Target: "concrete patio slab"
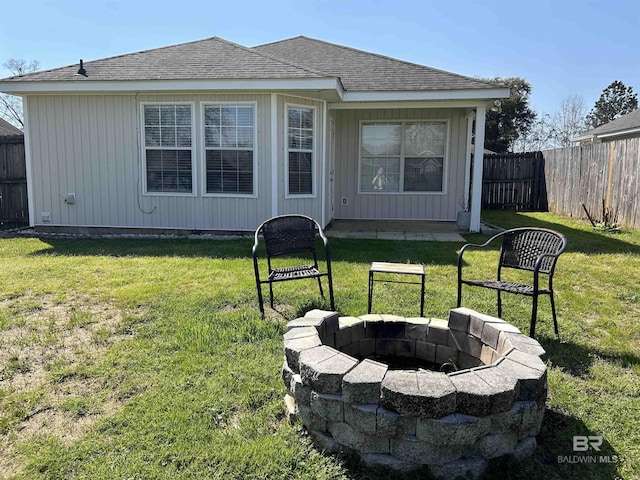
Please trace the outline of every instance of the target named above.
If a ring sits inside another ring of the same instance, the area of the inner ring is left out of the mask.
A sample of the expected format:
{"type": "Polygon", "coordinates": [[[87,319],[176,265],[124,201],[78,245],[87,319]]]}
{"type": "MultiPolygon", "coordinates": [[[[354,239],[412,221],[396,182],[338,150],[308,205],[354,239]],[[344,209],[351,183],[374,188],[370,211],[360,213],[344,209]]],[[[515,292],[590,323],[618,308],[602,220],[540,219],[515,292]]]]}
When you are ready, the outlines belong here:
{"type": "Polygon", "coordinates": [[[325,229],[325,233],[328,237],[337,238],[370,239],[391,240],[428,241],[451,242],[465,243],[464,239],[454,223],[450,222],[423,221],[367,220],[335,220],[325,229]]]}

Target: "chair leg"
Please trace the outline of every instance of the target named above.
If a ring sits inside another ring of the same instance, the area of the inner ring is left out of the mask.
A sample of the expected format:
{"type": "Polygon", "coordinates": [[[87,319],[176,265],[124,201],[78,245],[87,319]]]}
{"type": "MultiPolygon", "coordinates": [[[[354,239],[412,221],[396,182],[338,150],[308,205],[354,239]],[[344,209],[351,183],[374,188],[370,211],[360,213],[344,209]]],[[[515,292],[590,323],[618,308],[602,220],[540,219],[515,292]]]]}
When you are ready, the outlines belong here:
{"type": "Polygon", "coordinates": [[[420,317],[424,317],[424,307],[425,287],[425,275],[422,275],[421,282],[421,288],[420,309],[420,317]]]}
{"type": "Polygon", "coordinates": [[[537,316],[538,300],[538,296],[537,294],[533,296],[533,298],[532,313],[530,327],[530,335],[528,335],[532,338],[535,338],[535,333],[537,316]]]}
{"type": "Polygon", "coordinates": [[[550,297],[550,301],[554,325],[554,329],[555,333],[557,339],[559,339],[559,330],[557,320],[555,304],[554,299],[553,291],[551,291],[549,297],[550,297]]]}
{"type": "Polygon", "coordinates": [[[372,305],[373,287],[373,274],[371,271],[369,274],[369,278],[368,299],[368,314],[370,314],[372,309],[372,305]]]}
{"type": "Polygon", "coordinates": [[[330,301],[331,311],[336,311],[334,299],[333,286],[332,278],[329,274],[328,279],[329,291],[330,301]]]}
{"type": "Polygon", "coordinates": [[[500,290],[497,290],[497,314],[498,318],[502,319],[502,309],[501,294],[500,290]]]}
{"type": "Polygon", "coordinates": [[[272,282],[269,282],[270,300],[270,306],[273,310],[274,306],[273,300],[274,300],[272,282]]]}
{"type": "Polygon", "coordinates": [[[319,286],[320,295],[324,298],[324,294],[322,285],[321,278],[319,277],[317,277],[318,286],[319,286]]]}
{"type": "Polygon", "coordinates": [[[259,305],[260,310],[262,317],[263,319],[265,315],[263,301],[263,297],[260,283],[258,280],[257,285],[257,289],[259,305]]]}
{"type": "Polygon", "coordinates": [[[461,307],[462,293],[462,283],[460,282],[458,282],[457,304],[457,308],[461,307]]]}

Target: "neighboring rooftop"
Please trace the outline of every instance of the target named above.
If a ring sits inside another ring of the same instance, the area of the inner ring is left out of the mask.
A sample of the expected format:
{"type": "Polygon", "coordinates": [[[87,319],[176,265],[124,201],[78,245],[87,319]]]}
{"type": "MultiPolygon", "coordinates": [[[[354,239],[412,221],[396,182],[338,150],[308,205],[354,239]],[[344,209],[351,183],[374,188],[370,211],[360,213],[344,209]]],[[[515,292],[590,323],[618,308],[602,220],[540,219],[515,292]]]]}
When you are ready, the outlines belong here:
{"type": "Polygon", "coordinates": [[[23,135],[23,131],[6,121],[0,118],[0,136],[18,136],[23,135]]]}
{"type": "Polygon", "coordinates": [[[599,138],[604,138],[629,135],[636,133],[640,134],[640,108],[596,128],[588,131],[583,134],[575,136],[572,140],[575,141],[588,141],[595,140],[599,138]]]}

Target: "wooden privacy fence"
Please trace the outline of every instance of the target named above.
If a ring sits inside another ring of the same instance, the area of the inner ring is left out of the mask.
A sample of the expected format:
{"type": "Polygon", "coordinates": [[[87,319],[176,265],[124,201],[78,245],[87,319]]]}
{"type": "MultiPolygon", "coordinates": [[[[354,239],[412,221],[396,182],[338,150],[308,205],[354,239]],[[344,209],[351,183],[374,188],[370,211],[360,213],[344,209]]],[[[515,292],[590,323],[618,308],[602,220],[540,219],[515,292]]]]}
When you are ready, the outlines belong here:
{"type": "Polygon", "coordinates": [[[25,155],[24,136],[0,136],[0,229],[7,229],[28,226],[29,222],[27,195],[27,183],[25,155]]]}
{"type": "Polygon", "coordinates": [[[547,207],[544,172],[544,158],[541,152],[528,152],[526,153],[492,154],[484,156],[483,171],[482,208],[487,209],[505,209],[535,211],[545,211],[547,207]]]}
{"type": "Polygon", "coordinates": [[[596,220],[602,220],[603,203],[618,224],[624,227],[636,229],[640,228],[640,138],[630,138],[610,142],[596,143],[574,147],[544,151],[549,210],[555,213],[580,218],[586,218],[582,203],[596,220]]]}

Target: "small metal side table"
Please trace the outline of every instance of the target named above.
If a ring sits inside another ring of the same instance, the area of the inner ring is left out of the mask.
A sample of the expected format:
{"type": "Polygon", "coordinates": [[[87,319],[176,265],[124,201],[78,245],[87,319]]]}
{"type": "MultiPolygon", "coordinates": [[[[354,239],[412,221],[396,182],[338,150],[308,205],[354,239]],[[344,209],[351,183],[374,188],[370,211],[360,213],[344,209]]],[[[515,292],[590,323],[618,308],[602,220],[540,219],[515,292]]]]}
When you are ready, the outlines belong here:
{"type": "Polygon", "coordinates": [[[368,312],[370,315],[372,308],[373,286],[374,282],[400,283],[421,284],[420,309],[420,317],[424,316],[425,277],[425,265],[379,262],[372,262],[370,267],[369,274],[368,305],[368,312]],[[407,275],[418,275],[422,278],[420,282],[401,281],[385,279],[374,279],[375,273],[382,274],[407,275]]]}

